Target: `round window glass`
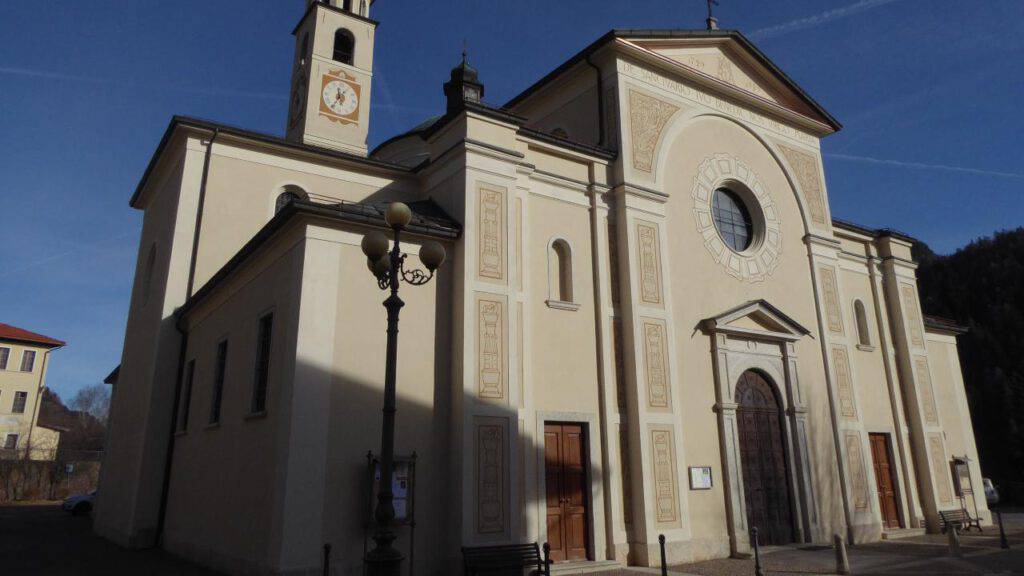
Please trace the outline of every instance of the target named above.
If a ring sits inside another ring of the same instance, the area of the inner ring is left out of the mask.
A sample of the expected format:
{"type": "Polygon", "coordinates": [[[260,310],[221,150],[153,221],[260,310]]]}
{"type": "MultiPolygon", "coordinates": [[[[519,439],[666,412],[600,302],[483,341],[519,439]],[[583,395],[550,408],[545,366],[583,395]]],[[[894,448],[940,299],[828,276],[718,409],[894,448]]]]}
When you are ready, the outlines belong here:
{"type": "Polygon", "coordinates": [[[738,194],[726,188],[718,188],[714,193],[712,207],[712,213],[715,225],[721,237],[727,246],[737,252],[742,252],[749,248],[754,236],[754,226],[749,210],[738,194]]]}

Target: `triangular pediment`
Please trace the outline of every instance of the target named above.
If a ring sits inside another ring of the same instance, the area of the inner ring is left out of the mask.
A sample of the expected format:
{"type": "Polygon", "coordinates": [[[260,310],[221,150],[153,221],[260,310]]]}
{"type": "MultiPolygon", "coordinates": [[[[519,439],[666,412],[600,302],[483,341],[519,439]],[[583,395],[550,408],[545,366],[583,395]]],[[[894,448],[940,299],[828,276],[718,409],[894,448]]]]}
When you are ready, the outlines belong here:
{"type": "Polygon", "coordinates": [[[756,300],[741,305],[716,316],[707,319],[702,322],[703,329],[708,332],[720,332],[780,340],[796,340],[808,334],[808,330],[765,300],[756,300]]]}

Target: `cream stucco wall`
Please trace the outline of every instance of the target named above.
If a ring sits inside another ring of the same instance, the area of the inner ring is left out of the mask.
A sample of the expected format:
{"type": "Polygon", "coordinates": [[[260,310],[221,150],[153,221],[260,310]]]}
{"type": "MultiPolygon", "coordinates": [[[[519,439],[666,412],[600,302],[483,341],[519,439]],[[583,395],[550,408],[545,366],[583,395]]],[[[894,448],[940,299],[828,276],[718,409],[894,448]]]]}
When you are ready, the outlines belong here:
{"type": "Polygon", "coordinates": [[[25,450],[30,450],[30,458],[49,460],[54,458],[59,440],[59,432],[37,426],[38,414],[52,347],[35,345],[18,341],[0,340],[0,348],[7,349],[7,364],[5,368],[0,369],[0,454],[5,458],[24,457],[25,450]],[[25,352],[35,353],[35,357],[31,371],[20,370],[25,352]],[[23,412],[14,412],[15,398],[19,392],[26,393],[23,412]],[[16,445],[13,451],[2,450],[8,437],[13,434],[17,436],[16,445]]]}

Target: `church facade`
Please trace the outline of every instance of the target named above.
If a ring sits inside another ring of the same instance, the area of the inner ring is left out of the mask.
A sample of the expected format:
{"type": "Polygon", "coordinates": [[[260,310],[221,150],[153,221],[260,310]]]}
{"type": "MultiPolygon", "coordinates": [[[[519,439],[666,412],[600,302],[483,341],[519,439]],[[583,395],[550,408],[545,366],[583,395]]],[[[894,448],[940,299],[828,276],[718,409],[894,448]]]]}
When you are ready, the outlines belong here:
{"type": "Polygon", "coordinates": [[[383,209],[391,200],[409,203],[415,216],[403,237],[411,265],[424,241],[441,241],[449,256],[431,284],[404,287],[398,365],[399,545],[417,573],[434,574],[459,566],[461,546],[537,541],[550,543],[554,560],[658,566],[658,535],[665,535],[670,563],[748,553],[752,527],[762,544],[825,543],[836,533],[853,542],[869,542],[902,530],[938,530],[939,511],[963,507],[989,521],[985,502],[969,496],[982,480],[957,354],[957,326],[921,314],[909,236],[840,222],[831,214],[819,140],[842,127],[739,32],[724,30],[615,30],[600,38],[503,106],[486,105],[482,78],[464,61],[451,72],[444,113],[367,151],[375,27],[366,2],[310,2],[297,27],[291,102],[283,138],[192,118],[174,117],[130,202],[145,214],[122,359],[93,526],[103,536],[128,546],[154,546],[232,573],[299,574],[360,574],[367,539],[373,486],[372,453],[379,450],[385,343],[383,297],[359,247],[365,232],[384,228],[383,209]]]}

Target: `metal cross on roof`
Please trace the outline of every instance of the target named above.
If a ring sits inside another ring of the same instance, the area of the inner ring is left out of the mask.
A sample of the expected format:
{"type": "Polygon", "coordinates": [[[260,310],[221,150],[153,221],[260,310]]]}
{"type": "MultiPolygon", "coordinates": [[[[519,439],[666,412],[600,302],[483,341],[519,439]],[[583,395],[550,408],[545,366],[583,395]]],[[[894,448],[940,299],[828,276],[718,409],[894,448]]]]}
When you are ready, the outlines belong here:
{"type": "Polygon", "coordinates": [[[719,3],[718,0],[707,0],[707,7],[708,19],[713,18],[713,5],[718,7],[719,3]]]}
{"type": "Polygon", "coordinates": [[[707,17],[706,22],[708,30],[712,30],[717,29],[717,20],[713,14],[713,6],[719,6],[719,0],[706,0],[707,6],[707,17]]]}

